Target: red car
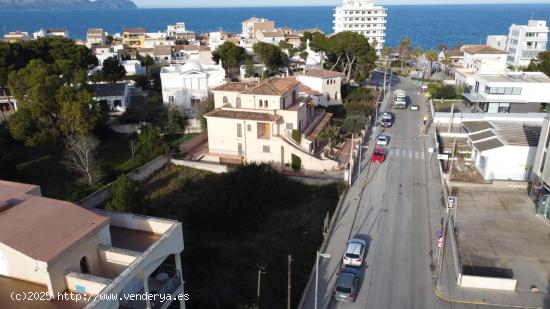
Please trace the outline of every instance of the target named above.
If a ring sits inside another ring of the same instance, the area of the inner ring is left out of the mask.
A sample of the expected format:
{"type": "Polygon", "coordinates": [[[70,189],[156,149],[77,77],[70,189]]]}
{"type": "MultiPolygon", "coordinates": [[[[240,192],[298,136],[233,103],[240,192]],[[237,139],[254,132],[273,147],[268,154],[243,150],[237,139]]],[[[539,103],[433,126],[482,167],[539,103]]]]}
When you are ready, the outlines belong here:
{"type": "Polygon", "coordinates": [[[371,157],[370,162],[380,163],[384,163],[385,159],[385,153],[383,148],[375,148],[371,157]]]}

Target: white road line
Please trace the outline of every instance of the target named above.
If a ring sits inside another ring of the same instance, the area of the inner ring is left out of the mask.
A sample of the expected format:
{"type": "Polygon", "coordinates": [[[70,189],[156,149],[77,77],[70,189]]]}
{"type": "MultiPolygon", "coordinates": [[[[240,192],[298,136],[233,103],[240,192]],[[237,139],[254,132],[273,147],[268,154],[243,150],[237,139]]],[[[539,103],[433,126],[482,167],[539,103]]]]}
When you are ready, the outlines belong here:
{"type": "Polygon", "coordinates": [[[409,156],[408,154],[409,159],[412,159],[412,153],[413,155],[412,150],[409,150],[409,156]]]}
{"type": "Polygon", "coordinates": [[[421,151],[420,153],[422,161],[423,160],[425,159],[424,152],[421,151]]]}
{"type": "Polygon", "coordinates": [[[419,159],[420,155],[418,151],[415,151],[415,159],[419,159]]]}

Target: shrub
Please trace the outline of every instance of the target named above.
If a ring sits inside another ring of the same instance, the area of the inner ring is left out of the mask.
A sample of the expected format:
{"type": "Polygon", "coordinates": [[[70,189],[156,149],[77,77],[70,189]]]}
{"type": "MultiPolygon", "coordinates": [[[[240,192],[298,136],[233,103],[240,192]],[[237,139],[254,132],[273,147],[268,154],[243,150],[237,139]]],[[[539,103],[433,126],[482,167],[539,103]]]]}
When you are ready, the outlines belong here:
{"type": "Polygon", "coordinates": [[[302,164],[301,159],[301,158],[293,154],[291,156],[291,165],[292,169],[296,172],[299,172],[301,169],[302,164]]]}
{"type": "Polygon", "coordinates": [[[435,98],[440,99],[452,99],[457,97],[457,88],[453,85],[443,85],[443,86],[439,88],[435,94],[435,98]]]}
{"type": "Polygon", "coordinates": [[[299,130],[295,129],[293,130],[292,131],[292,139],[299,144],[300,144],[301,140],[301,134],[299,130]]]}
{"type": "Polygon", "coordinates": [[[112,185],[112,199],[106,204],[106,209],[111,211],[126,212],[135,212],[140,210],[142,208],[140,207],[141,195],[138,186],[138,184],[127,176],[123,174],[124,175],[119,176],[116,180],[112,185]]]}

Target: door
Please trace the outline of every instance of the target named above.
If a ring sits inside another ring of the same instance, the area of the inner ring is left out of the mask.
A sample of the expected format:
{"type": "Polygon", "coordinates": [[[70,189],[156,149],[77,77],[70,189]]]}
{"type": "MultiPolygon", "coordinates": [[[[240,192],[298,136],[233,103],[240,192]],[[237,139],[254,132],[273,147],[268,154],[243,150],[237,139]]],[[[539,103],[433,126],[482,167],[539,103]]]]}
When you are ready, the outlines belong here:
{"type": "Polygon", "coordinates": [[[243,156],[243,152],[242,143],[238,143],[238,154],[239,156],[243,156]]]}

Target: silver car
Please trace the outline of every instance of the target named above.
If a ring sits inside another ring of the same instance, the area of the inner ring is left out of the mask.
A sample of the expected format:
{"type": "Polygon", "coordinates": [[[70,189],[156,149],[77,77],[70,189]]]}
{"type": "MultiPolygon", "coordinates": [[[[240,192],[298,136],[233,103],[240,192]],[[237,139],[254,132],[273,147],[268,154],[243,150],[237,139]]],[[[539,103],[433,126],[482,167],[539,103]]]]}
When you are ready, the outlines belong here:
{"type": "Polygon", "coordinates": [[[340,270],[337,280],[334,293],[334,297],[336,301],[343,302],[354,302],[356,298],[358,290],[359,278],[359,272],[355,269],[349,267],[345,267],[340,270]]]}
{"type": "Polygon", "coordinates": [[[385,146],[387,146],[389,143],[389,136],[385,135],[379,135],[376,141],[376,145],[385,146]]]}
{"type": "Polygon", "coordinates": [[[358,267],[362,266],[364,254],[365,254],[365,250],[367,245],[366,241],[358,238],[355,238],[350,240],[347,244],[346,251],[343,257],[343,264],[347,266],[353,266],[358,267]]]}

